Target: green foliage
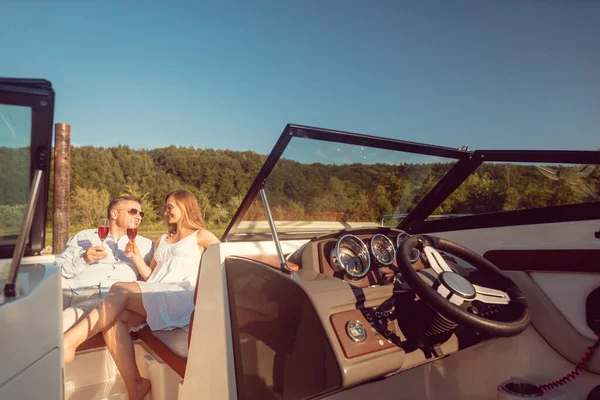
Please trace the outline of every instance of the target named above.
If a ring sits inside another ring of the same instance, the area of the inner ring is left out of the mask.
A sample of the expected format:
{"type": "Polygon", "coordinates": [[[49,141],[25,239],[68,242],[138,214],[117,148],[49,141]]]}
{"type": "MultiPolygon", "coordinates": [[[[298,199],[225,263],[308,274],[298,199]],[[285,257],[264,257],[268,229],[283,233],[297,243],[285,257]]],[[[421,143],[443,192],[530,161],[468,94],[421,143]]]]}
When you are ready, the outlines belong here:
{"type": "Polygon", "coordinates": [[[532,165],[500,164],[484,164],[461,185],[435,212],[439,214],[448,213],[482,213],[535,208],[600,201],[600,166],[560,166],[552,168],[532,165]]]}
{"type": "Polygon", "coordinates": [[[25,209],[25,204],[19,205],[0,205],[0,236],[14,235],[18,233],[25,209]]]}
{"type": "Polygon", "coordinates": [[[0,147],[0,205],[17,205],[26,203],[28,195],[29,185],[29,148],[14,148],[0,147]]]}
{"type": "Polygon", "coordinates": [[[107,149],[86,146],[71,148],[71,186],[72,190],[71,213],[71,224],[84,226],[97,215],[104,213],[109,199],[121,195],[134,195],[142,198],[145,215],[143,226],[164,229],[164,202],[166,194],[177,189],[187,189],[193,192],[197,198],[205,219],[209,225],[218,226],[226,224],[236,211],[252,181],[266,158],[253,152],[238,152],[170,146],[166,148],[150,150],[133,150],[126,146],[119,146],[107,149]],[[92,202],[93,197],[103,200],[92,202]],[[90,199],[83,202],[76,199],[90,199]],[[80,205],[84,209],[78,212],[80,205]],[[99,193],[101,187],[105,192],[99,193]]]}
{"type": "MultiPolygon", "coordinates": [[[[126,146],[103,148],[86,146],[71,148],[71,192],[70,215],[71,228],[95,226],[99,217],[104,216],[109,199],[121,195],[135,195],[142,198],[146,216],[142,227],[153,232],[163,231],[165,224],[163,213],[165,196],[171,191],[182,188],[190,190],[196,195],[207,225],[212,229],[222,229],[230,221],[265,160],[265,156],[249,151],[243,152],[170,146],[166,148],[149,150],[133,150],[126,146]]],[[[304,164],[282,158],[265,184],[275,219],[281,220],[311,220],[380,221],[382,214],[410,212],[452,167],[452,163],[344,165],[304,164]]],[[[515,164],[483,164],[436,210],[436,214],[457,213],[484,213],[596,201],[600,201],[600,166],[545,167],[515,164]]],[[[0,234],[18,229],[27,195],[29,150],[0,148],[0,234]]],[[[260,200],[250,210],[249,219],[265,219],[260,200]]],[[[48,227],[52,222],[52,182],[51,178],[48,218],[48,227]]]]}
{"type": "Polygon", "coordinates": [[[70,218],[71,224],[84,228],[92,228],[97,226],[99,218],[106,217],[106,212],[107,206],[110,201],[109,193],[106,189],[86,188],[78,186],[71,192],[70,207],[70,218]]]}
{"type": "Polygon", "coordinates": [[[120,194],[120,196],[134,196],[139,198],[142,202],[142,207],[144,211],[146,216],[144,221],[146,224],[151,223],[155,223],[160,221],[160,217],[154,205],[151,200],[150,193],[142,190],[137,182],[132,183],[124,185],[124,190],[120,194]]]}

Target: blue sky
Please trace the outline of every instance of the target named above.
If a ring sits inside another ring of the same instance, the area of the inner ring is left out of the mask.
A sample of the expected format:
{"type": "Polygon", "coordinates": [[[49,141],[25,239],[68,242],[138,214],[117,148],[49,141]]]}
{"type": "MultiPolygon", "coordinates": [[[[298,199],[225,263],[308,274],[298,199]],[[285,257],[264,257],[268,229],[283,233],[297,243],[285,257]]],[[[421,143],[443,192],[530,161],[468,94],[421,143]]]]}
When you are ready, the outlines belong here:
{"type": "Polygon", "coordinates": [[[269,152],[287,122],[457,147],[467,144],[471,150],[489,148],[598,149],[600,139],[600,2],[591,0],[411,1],[329,1],[161,2],[4,0],[0,17],[0,76],[49,78],[57,93],[55,121],[71,124],[73,145],[110,146],[124,144],[138,149],[174,145],[269,152]]]}

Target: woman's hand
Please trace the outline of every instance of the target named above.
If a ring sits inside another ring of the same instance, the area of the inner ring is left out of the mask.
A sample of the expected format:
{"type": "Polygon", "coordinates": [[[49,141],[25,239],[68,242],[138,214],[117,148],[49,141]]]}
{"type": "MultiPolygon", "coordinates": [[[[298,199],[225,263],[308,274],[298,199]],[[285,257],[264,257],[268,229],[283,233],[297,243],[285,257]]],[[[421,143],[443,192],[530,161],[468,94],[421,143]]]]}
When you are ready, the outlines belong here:
{"type": "Polygon", "coordinates": [[[130,240],[126,246],[125,251],[125,255],[131,259],[135,264],[142,279],[142,280],[146,281],[156,266],[156,261],[152,256],[152,260],[149,267],[145,262],[140,250],[135,241],[130,240]]]}
{"type": "Polygon", "coordinates": [[[140,250],[135,241],[130,240],[126,246],[125,251],[125,255],[134,261],[138,261],[142,260],[142,255],[140,250]]]}

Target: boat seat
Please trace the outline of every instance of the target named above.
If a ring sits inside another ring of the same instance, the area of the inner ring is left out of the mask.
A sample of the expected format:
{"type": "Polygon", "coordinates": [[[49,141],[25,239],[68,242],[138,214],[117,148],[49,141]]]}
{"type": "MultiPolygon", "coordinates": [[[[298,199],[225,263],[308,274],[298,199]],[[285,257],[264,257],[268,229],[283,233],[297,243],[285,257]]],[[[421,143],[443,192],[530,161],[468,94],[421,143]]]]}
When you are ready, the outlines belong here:
{"type": "MultiPolygon", "coordinates": [[[[138,332],[138,337],[149,347],[172,369],[182,378],[184,378],[188,355],[195,310],[193,310],[190,319],[190,324],[188,329],[177,329],[166,331],[151,331],[147,325],[138,332]]],[[[195,305],[197,297],[197,285],[196,287],[193,300],[195,305]]],[[[199,270],[197,279],[199,279],[200,272],[199,270]]]]}
{"type": "Polygon", "coordinates": [[[188,353],[188,332],[182,329],[178,329],[167,331],[151,331],[147,325],[138,332],[138,338],[146,345],[172,369],[182,378],[184,378],[188,353]]]}
{"type": "Polygon", "coordinates": [[[152,332],[153,336],[154,336],[164,344],[174,353],[180,358],[187,359],[189,350],[188,345],[188,331],[180,328],[172,330],[165,330],[152,332]]]}
{"type": "MultiPolygon", "coordinates": [[[[184,377],[188,355],[190,333],[184,329],[179,329],[160,331],[152,331],[146,326],[137,332],[131,332],[131,336],[134,341],[139,339],[159,357],[182,378],[184,377]]],[[[78,347],[77,352],[94,349],[107,347],[101,332],[87,340],[78,347]]],[[[191,324],[189,329],[191,333],[191,324]]]]}
{"type": "MultiPolygon", "coordinates": [[[[137,332],[131,333],[133,339],[139,339],[143,342],[172,369],[181,377],[184,378],[188,354],[195,311],[193,311],[191,317],[189,329],[177,329],[165,331],[151,331],[149,327],[145,326],[137,332]]],[[[276,257],[262,256],[243,256],[240,258],[246,258],[276,269],[280,268],[279,262],[276,257]]],[[[106,346],[102,334],[99,334],[85,341],[78,349],[78,351],[106,346]]],[[[288,266],[293,270],[298,270],[299,266],[288,261],[288,266]]],[[[196,303],[197,293],[197,285],[194,295],[194,303],[196,303]]]]}
{"type": "MultiPolygon", "coordinates": [[[[188,333],[183,329],[178,329],[167,331],[152,331],[146,326],[138,332],[131,332],[131,336],[134,341],[139,339],[166,363],[166,364],[183,378],[185,371],[188,354],[188,333]]],[[[82,351],[107,347],[103,335],[100,333],[87,340],[78,347],[77,352],[82,351]]]]}
{"type": "MultiPolygon", "coordinates": [[[[190,320],[190,324],[188,329],[178,329],[166,331],[151,331],[147,325],[138,332],[138,337],[142,341],[149,347],[167,364],[183,378],[184,377],[192,331],[195,312],[193,310],[190,320]]],[[[276,269],[280,268],[279,262],[276,257],[254,256],[245,256],[244,258],[250,259],[276,269]]],[[[295,264],[288,261],[288,266],[295,271],[300,268],[295,264]]],[[[196,303],[197,297],[197,285],[194,295],[194,303],[196,303]]]]}

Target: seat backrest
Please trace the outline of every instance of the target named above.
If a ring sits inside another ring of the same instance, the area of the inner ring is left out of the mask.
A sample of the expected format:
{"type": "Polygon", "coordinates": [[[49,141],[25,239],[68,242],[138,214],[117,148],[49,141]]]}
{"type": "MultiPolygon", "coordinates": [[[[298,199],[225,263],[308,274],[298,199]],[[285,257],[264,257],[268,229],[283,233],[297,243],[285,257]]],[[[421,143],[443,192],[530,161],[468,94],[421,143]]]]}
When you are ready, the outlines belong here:
{"type": "MultiPolygon", "coordinates": [[[[193,326],[193,324],[195,313],[195,307],[191,314],[188,332],[188,350],[190,345],[193,326]]],[[[200,263],[196,284],[193,301],[195,306],[197,300],[198,287],[200,272],[202,264],[202,258],[200,262],[200,263]]]]}
{"type": "MultiPolygon", "coordinates": [[[[269,255],[244,255],[239,257],[248,259],[265,265],[275,269],[280,269],[281,267],[279,260],[277,256],[269,255]]],[[[201,259],[197,277],[196,284],[193,301],[195,306],[197,300],[199,279],[203,261],[204,257],[201,258],[201,259]]],[[[191,314],[188,335],[188,349],[191,342],[191,337],[192,331],[195,312],[195,307],[191,314]]],[[[292,271],[299,271],[299,266],[293,262],[287,261],[286,263],[292,271]]]]}

